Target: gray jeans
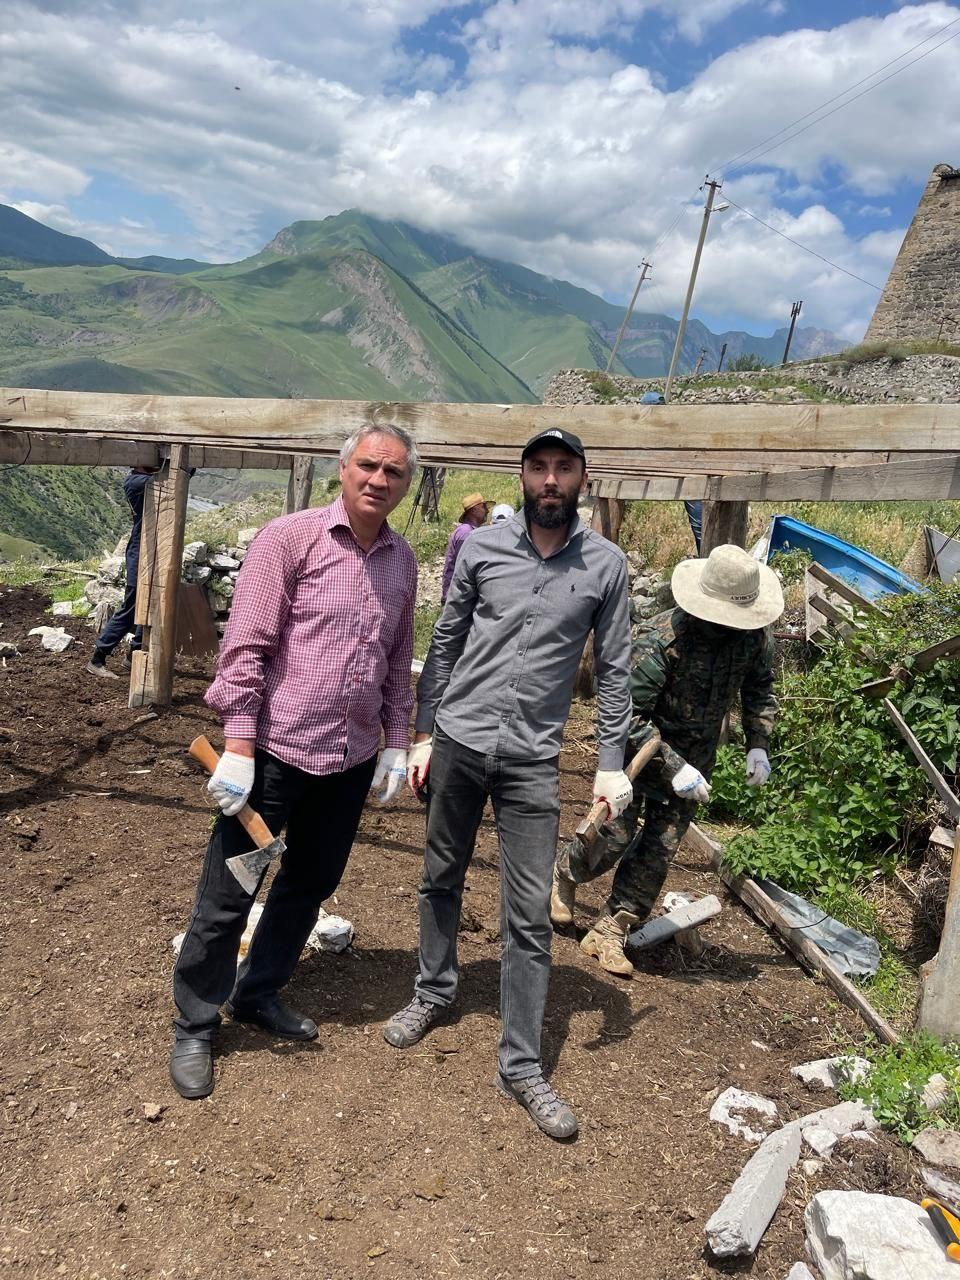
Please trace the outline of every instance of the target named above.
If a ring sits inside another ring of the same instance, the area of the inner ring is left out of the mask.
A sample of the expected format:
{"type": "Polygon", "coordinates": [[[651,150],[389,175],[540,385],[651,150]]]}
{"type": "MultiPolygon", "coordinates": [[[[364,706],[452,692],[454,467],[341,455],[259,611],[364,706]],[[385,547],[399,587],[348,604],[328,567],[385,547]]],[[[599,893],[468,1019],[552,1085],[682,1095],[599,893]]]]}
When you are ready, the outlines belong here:
{"type": "Polygon", "coordinates": [[[548,913],[552,869],[559,827],[559,783],[557,758],[539,761],[494,756],[472,751],[435,729],[429,776],[429,800],[423,877],[419,893],[420,932],[418,993],[423,999],[448,1007],[454,1000],[458,984],[457,939],[464,883],[487,796],[492,800],[500,846],[501,880],[501,1036],[498,1065],[505,1078],[521,1079],[540,1071],[541,1034],[549,981],[552,928],[548,913]]]}

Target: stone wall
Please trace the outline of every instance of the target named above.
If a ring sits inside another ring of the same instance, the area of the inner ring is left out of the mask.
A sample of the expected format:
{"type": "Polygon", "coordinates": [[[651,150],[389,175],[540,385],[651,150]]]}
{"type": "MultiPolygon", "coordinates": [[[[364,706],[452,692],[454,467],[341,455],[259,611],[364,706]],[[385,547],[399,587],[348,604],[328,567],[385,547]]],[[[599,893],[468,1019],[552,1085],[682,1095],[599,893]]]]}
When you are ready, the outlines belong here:
{"type": "Polygon", "coordinates": [[[935,167],[924,191],[865,336],[865,341],[931,338],[960,343],[960,170],[942,163],[935,167]]]}

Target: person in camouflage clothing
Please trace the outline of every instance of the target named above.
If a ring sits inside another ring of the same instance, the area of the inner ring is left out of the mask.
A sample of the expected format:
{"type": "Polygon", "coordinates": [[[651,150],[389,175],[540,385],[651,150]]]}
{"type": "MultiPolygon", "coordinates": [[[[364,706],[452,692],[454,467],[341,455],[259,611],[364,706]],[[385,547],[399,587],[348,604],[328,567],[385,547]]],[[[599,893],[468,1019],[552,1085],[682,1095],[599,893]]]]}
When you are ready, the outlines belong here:
{"type": "Polygon", "coordinates": [[[746,744],[748,785],[763,785],[771,772],[766,750],[775,719],[772,622],[783,612],[783,598],[777,575],[735,546],[716,547],[708,559],[686,561],[677,566],[671,584],[679,607],[655,617],[634,645],[630,683],[633,711],[627,761],[657,732],[662,740],[658,753],[635,781],[633,802],[616,820],[606,823],[589,858],[576,837],[560,845],[554,871],[551,917],[555,925],[572,923],[576,886],[616,867],[611,893],[596,922],[581,942],[581,949],[608,971],[629,978],[634,968],[623,952],[627,933],[650,914],[664,883],[669,865],[697,809],[709,796],[709,782],[725,716],[740,695],[746,744]]]}

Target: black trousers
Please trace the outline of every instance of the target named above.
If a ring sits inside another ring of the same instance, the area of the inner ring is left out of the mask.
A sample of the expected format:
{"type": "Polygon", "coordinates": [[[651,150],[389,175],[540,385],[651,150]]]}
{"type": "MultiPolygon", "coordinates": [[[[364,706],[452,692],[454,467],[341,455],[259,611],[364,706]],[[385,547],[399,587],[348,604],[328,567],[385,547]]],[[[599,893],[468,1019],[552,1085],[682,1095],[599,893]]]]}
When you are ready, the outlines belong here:
{"type": "Polygon", "coordinates": [[[174,1021],[177,1037],[213,1038],[220,1024],[220,1008],[227,999],[247,1007],[279,992],[291,978],[306,940],[317,921],[320,905],[336,890],[345,869],[374,771],[376,757],[343,772],[319,776],[308,774],[258,749],[254,785],[249,802],[276,836],[286,827],[286,851],[273,880],[247,956],[238,972],[235,959],[254,895],[247,894],[224,863],[226,859],[254,847],[236,817],[219,816],[208,845],[193,911],[174,971],[174,998],[179,1015],[174,1021]]]}

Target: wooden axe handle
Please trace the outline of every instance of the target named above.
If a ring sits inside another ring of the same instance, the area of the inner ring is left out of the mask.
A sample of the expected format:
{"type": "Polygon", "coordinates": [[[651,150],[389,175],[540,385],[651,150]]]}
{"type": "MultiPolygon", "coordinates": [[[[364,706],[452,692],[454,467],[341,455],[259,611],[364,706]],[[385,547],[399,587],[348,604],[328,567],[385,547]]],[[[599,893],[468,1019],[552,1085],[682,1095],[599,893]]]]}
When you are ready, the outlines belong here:
{"type": "MultiPolygon", "coordinates": [[[[275,839],[262,817],[246,803],[239,812],[235,815],[256,845],[260,849],[266,848],[275,839]]],[[[220,758],[213,746],[204,735],[200,735],[191,742],[188,751],[189,755],[200,763],[207,772],[212,775],[216,768],[220,758]]]]}
{"type": "MultiPolygon", "coordinates": [[[[655,733],[641,748],[630,762],[625,772],[632,783],[657,752],[661,742],[660,735],[655,733]]],[[[577,834],[585,834],[592,828],[597,828],[601,822],[605,819],[608,812],[608,805],[603,801],[598,801],[590,810],[587,816],[577,829],[577,834]]]]}

